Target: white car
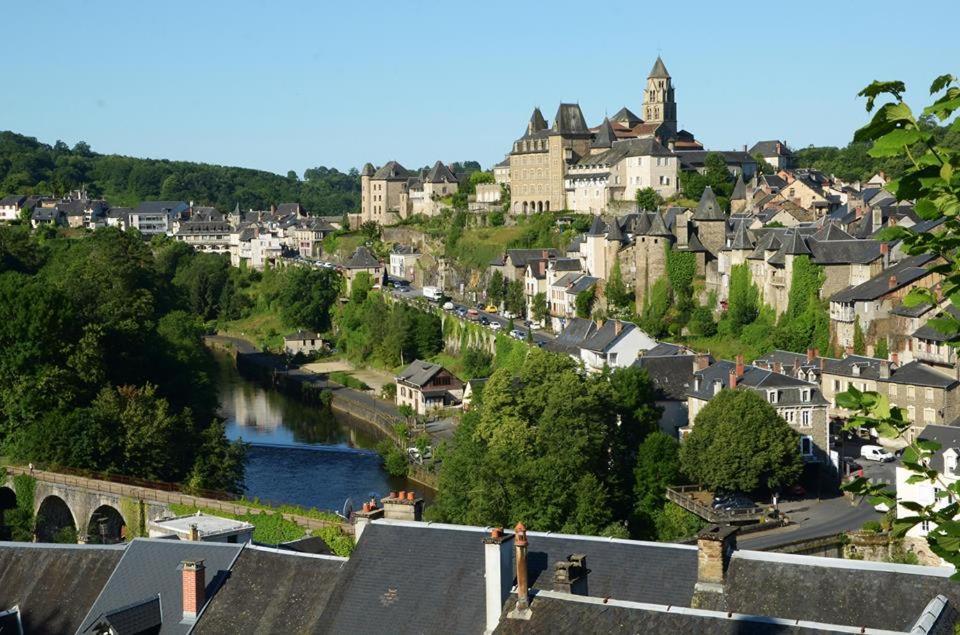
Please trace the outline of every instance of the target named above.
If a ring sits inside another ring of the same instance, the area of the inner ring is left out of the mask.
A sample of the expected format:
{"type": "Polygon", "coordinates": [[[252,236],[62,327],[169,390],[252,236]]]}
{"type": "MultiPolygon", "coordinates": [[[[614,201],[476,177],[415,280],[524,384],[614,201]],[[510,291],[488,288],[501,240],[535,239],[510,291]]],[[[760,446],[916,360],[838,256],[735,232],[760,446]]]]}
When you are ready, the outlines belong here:
{"type": "Polygon", "coordinates": [[[451,311],[455,308],[453,303],[449,301],[448,301],[443,304],[442,308],[447,311],[451,311]]]}
{"type": "Polygon", "coordinates": [[[493,320],[490,324],[490,328],[495,331],[500,331],[503,327],[502,323],[498,321],[493,320]]]}
{"type": "Polygon", "coordinates": [[[872,445],[865,445],[861,447],[861,457],[865,459],[880,462],[887,462],[892,461],[895,459],[894,455],[880,446],[872,445]]]}
{"type": "Polygon", "coordinates": [[[518,317],[516,314],[511,311],[504,311],[502,314],[503,317],[507,319],[514,319],[518,317]]]}

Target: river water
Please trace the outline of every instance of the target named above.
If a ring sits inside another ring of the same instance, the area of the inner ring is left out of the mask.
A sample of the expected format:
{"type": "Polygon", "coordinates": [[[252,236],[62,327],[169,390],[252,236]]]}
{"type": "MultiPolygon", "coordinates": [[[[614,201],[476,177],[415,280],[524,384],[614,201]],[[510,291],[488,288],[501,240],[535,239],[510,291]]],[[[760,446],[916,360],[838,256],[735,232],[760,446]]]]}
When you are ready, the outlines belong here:
{"type": "Polygon", "coordinates": [[[405,480],[391,477],[384,471],[378,454],[373,450],[377,439],[363,429],[362,424],[349,421],[349,417],[327,413],[240,376],[229,354],[214,352],[219,371],[218,381],[221,404],[220,413],[226,420],[226,435],[233,440],[241,439],[249,444],[246,474],[246,495],[277,503],[290,503],[327,510],[341,510],[349,499],[357,508],[372,495],[379,497],[393,491],[418,488],[405,480]]]}

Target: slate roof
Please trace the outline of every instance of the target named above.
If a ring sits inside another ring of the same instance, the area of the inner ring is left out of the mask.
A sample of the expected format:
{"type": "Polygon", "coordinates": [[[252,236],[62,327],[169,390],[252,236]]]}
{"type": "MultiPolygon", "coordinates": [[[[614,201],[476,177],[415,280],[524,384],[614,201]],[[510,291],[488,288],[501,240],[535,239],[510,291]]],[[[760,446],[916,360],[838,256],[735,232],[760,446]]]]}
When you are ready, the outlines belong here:
{"type": "Polygon", "coordinates": [[[581,263],[579,258],[558,258],[553,261],[553,271],[577,272],[581,271],[581,263]]]}
{"type": "MultiPolygon", "coordinates": [[[[667,157],[674,156],[674,152],[665,147],[654,138],[634,138],[616,141],[611,145],[609,150],[596,154],[590,154],[581,158],[576,165],[581,168],[596,166],[613,166],[626,157],[647,156],[667,157]]],[[[570,178],[576,178],[581,175],[576,171],[571,171],[565,177],[570,178]]]]}
{"type": "Polygon", "coordinates": [[[786,235],[783,247],[783,251],[785,255],[808,255],[812,253],[807,246],[805,241],[798,231],[788,231],[786,235]]]}
{"type": "Polygon", "coordinates": [[[632,128],[637,125],[643,123],[642,119],[635,114],[626,107],[622,107],[617,113],[613,115],[612,120],[628,128],[632,128]]]}
{"type": "Polygon", "coordinates": [[[539,107],[536,107],[533,112],[529,121],[529,126],[532,131],[535,132],[541,131],[547,129],[548,125],[539,107]]]}
{"type": "MultiPolygon", "coordinates": [[[[159,595],[150,598],[104,614],[101,621],[109,624],[113,631],[121,635],[135,635],[143,633],[152,633],[162,625],[161,605],[159,595]]],[[[96,623],[86,632],[95,632],[96,623]]]]}
{"type": "Polygon", "coordinates": [[[651,220],[650,225],[644,233],[650,236],[673,236],[672,232],[668,229],[661,212],[651,212],[650,216],[651,220]]]}
{"type": "Polygon", "coordinates": [[[754,243],[748,232],[747,227],[748,223],[744,221],[738,223],[732,240],[729,248],[732,250],[754,250],[754,243]]]}
{"type": "Polygon", "coordinates": [[[591,145],[591,148],[610,148],[615,140],[616,136],[609,119],[605,117],[591,145]]]}
{"type": "Polygon", "coordinates": [[[608,232],[606,238],[608,241],[625,242],[626,238],[623,234],[616,219],[613,219],[611,223],[608,226],[608,232]]]}
{"type": "Polygon", "coordinates": [[[635,329],[639,328],[634,323],[617,320],[607,320],[602,325],[595,333],[584,341],[582,345],[584,349],[596,352],[606,352],[618,342],[635,329]],[[619,333],[616,332],[617,324],[619,324],[621,329],[619,333]]]}
{"type": "MultiPolygon", "coordinates": [[[[763,394],[767,390],[778,390],[777,406],[802,405],[824,405],[828,403],[823,397],[818,385],[786,375],[752,365],[745,365],[743,376],[738,378],[737,387],[757,390],[763,394]],[[801,389],[809,389],[811,393],[809,401],[801,401],[801,389]]],[[[714,396],[715,384],[718,380],[723,388],[728,387],[730,372],[736,368],[736,363],[725,360],[721,360],[694,374],[694,378],[701,377],[699,388],[693,383],[688,392],[689,396],[708,401],[714,396]]]]}
{"type": "Polygon", "coordinates": [[[778,155],[783,156],[791,154],[785,142],[775,140],[758,141],[749,149],[749,153],[753,155],[758,153],[765,157],[778,155]]]}
{"type": "Polygon", "coordinates": [[[721,208],[711,187],[706,185],[692,218],[696,221],[726,221],[726,216],[721,208]]]}
{"type": "Polygon", "coordinates": [[[397,380],[418,388],[421,388],[429,383],[435,375],[444,368],[438,364],[421,360],[416,360],[405,368],[397,377],[397,380]]]}
{"type": "Polygon", "coordinates": [[[874,300],[911,284],[923,278],[929,273],[925,266],[937,257],[929,254],[923,254],[905,259],[893,266],[886,269],[873,278],[859,285],[842,290],[831,296],[830,301],[848,303],[874,300]],[[895,279],[891,286],[891,278],[895,279]]]}
{"type": "Polygon", "coordinates": [[[27,197],[24,195],[9,195],[0,199],[0,206],[6,207],[13,206],[20,208],[23,204],[27,197]]]}
{"type": "Polygon", "coordinates": [[[396,161],[391,160],[377,170],[372,177],[373,180],[399,181],[404,181],[414,175],[396,161]]]}
{"type": "Polygon", "coordinates": [[[556,258],[561,255],[559,250],[554,248],[535,248],[533,249],[508,249],[506,253],[505,259],[501,259],[498,264],[502,265],[509,261],[516,267],[521,268],[525,268],[529,260],[544,258],[545,255],[548,258],[556,258]]]}
{"type": "Polygon", "coordinates": [[[188,202],[180,201],[143,201],[134,209],[133,213],[140,214],[166,214],[170,216],[174,216],[186,212],[189,208],[188,202]]]}
{"type": "Polygon", "coordinates": [[[786,181],[780,176],[773,174],[764,174],[759,177],[759,183],[761,187],[766,187],[772,189],[780,190],[787,186],[786,181]]]}
{"type": "Polygon", "coordinates": [[[296,552],[305,554],[326,555],[335,555],[329,546],[323,539],[318,536],[310,536],[308,535],[302,538],[277,545],[278,549],[296,552]]]}
{"type": "Polygon", "coordinates": [[[577,295],[582,292],[586,291],[594,286],[598,282],[598,278],[586,275],[582,275],[569,287],[567,289],[567,293],[577,295]]]}
{"type": "Polygon", "coordinates": [[[645,369],[659,393],[659,398],[677,401],[686,401],[689,388],[693,381],[695,355],[670,355],[660,356],[656,354],[660,344],[640,357],[634,362],[633,366],[645,369]]]}
{"type": "Polygon", "coordinates": [[[361,171],[361,176],[369,176],[367,177],[373,176],[375,171],[373,165],[367,161],[364,165],[361,171]]]}
{"type": "Polygon", "coordinates": [[[684,169],[696,169],[704,166],[707,155],[715,153],[721,155],[724,159],[727,166],[756,165],[756,160],[748,153],[740,151],[721,151],[699,150],[682,150],[676,149],[675,153],[679,157],[681,165],[684,169]]]}
{"type": "Polygon", "coordinates": [[[944,472],[944,460],[943,455],[946,450],[952,448],[960,452],[960,426],[955,424],[947,426],[931,424],[926,426],[919,435],[921,439],[938,442],[942,446],[935,451],[930,460],[930,466],[939,472],[944,472]]]}
{"type": "Polygon", "coordinates": [[[596,323],[589,319],[573,317],[567,319],[565,327],[553,340],[549,340],[544,346],[549,350],[579,356],[579,350],[584,341],[593,335],[596,331],[596,323]]]}
{"type": "Polygon", "coordinates": [[[734,187],[732,191],[730,199],[733,200],[746,200],[746,187],[742,177],[742,174],[738,174],[734,187]]]}
{"type": "Polygon", "coordinates": [[[561,103],[554,118],[554,123],[551,132],[558,134],[581,135],[587,135],[591,134],[585,120],[579,104],[561,103]]]}
{"type": "Polygon", "coordinates": [[[298,554],[248,546],[242,551],[231,569],[229,578],[222,589],[211,599],[198,622],[194,632],[215,634],[230,633],[308,633],[317,631],[324,620],[322,616],[328,599],[341,578],[341,572],[346,563],[346,559],[298,554]]]}
{"type": "Polygon", "coordinates": [[[300,214],[302,211],[302,206],[298,203],[281,203],[276,206],[276,214],[279,216],[290,214],[300,214]]]}
{"type": "Polygon", "coordinates": [[[448,167],[438,160],[427,174],[423,181],[430,183],[457,183],[457,178],[448,167]]]}
{"type": "Polygon", "coordinates": [[[830,221],[826,223],[823,227],[812,236],[812,238],[818,241],[839,241],[852,240],[855,238],[841,229],[838,223],[830,221]]]}
{"type": "Polygon", "coordinates": [[[76,632],[123,554],[123,547],[0,542],[0,610],[6,610],[18,604],[25,633],[44,635],[56,635],[76,632]]]}
{"type": "Polygon", "coordinates": [[[595,215],[591,224],[590,228],[587,233],[588,236],[601,236],[607,233],[607,227],[600,215],[595,215]]]}
{"type": "MultiPolygon", "coordinates": [[[[953,337],[944,334],[938,330],[935,326],[927,322],[912,334],[913,337],[936,342],[949,342],[953,337]]],[[[944,312],[949,313],[952,317],[960,319],[960,309],[948,303],[940,315],[944,312]]]]}
{"type": "Polygon", "coordinates": [[[305,330],[299,330],[295,332],[284,336],[284,341],[301,341],[307,339],[316,339],[320,336],[316,333],[311,331],[305,330]]]}
{"type": "Polygon", "coordinates": [[[948,375],[946,369],[942,372],[924,363],[915,360],[891,370],[891,376],[887,381],[891,383],[939,388],[950,390],[959,383],[955,376],[948,375]]]}
{"type": "Polygon", "coordinates": [[[343,266],[348,269],[368,269],[380,267],[382,265],[366,246],[360,245],[355,251],[347,262],[343,266]]]}
{"type": "Polygon", "coordinates": [[[84,619],[81,630],[85,630],[98,621],[103,615],[159,595],[163,622],[160,634],[187,633],[193,625],[182,622],[182,573],[179,567],[183,560],[204,560],[208,599],[215,597],[216,592],[227,578],[231,567],[244,545],[221,543],[137,538],[128,544],[120,560],[96,601],[84,619]]]}
{"type": "Polygon", "coordinates": [[[647,78],[660,78],[669,79],[670,76],[659,54],[647,78]]]}

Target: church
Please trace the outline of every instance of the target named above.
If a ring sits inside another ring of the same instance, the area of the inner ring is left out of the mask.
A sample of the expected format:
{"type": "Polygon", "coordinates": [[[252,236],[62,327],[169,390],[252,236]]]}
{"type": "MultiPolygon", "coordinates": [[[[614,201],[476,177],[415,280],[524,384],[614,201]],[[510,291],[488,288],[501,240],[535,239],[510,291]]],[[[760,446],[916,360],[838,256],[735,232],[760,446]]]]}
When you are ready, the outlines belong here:
{"type": "Polygon", "coordinates": [[[597,213],[618,201],[633,202],[637,190],[651,187],[665,197],[676,193],[679,164],[674,151],[703,149],[690,132],[678,129],[675,93],[671,77],[659,55],[648,76],[644,92],[641,118],[625,107],[596,127],[588,127],[579,104],[561,103],[550,127],[539,108],[535,108],[523,135],[514,142],[508,158],[511,195],[511,211],[517,214],[566,209],[597,213]]]}

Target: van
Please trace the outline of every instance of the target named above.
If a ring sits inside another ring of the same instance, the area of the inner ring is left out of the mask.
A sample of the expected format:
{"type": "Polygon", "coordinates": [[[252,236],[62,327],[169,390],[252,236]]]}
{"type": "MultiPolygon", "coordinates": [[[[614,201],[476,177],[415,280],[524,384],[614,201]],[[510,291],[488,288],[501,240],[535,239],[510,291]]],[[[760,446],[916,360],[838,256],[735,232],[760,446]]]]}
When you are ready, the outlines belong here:
{"type": "Polygon", "coordinates": [[[880,446],[872,445],[865,445],[861,447],[861,458],[868,460],[882,462],[894,461],[894,455],[880,446]]]}
{"type": "Polygon", "coordinates": [[[440,288],[433,286],[425,286],[422,290],[423,296],[429,300],[433,301],[438,302],[442,299],[443,295],[442,291],[440,288]]]}

